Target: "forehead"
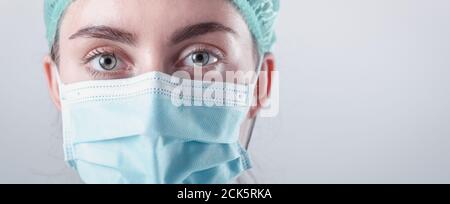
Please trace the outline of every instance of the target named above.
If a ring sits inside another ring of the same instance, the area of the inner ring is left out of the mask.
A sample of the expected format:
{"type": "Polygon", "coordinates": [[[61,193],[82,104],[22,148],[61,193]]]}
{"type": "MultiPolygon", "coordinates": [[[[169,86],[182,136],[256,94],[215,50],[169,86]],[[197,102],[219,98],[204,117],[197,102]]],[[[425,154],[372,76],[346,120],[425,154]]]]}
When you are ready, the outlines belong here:
{"type": "Polygon", "coordinates": [[[228,0],[127,0],[76,0],[68,9],[62,22],[60,31],[62,37],[71,35],[79,29],[87,26],[100,25],[110,26],[123,29],[136,34],[138,36],[151,36],[165,38],[178,29],[184,26],[204,22],[217,22],[232,28],[240,35],[244,37],[251,37],[250,33],[245,22],[238,12],[228,0]]]}

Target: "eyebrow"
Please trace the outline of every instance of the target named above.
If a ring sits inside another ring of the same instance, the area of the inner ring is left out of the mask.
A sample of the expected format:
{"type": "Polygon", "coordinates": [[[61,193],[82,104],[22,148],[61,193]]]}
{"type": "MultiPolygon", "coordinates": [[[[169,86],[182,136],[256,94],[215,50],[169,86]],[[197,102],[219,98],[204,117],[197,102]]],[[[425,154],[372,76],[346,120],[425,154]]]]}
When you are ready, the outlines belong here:
{"type": "Polygon", "coordinates": [[[109,40],[118,42],[130,45],[135,45],[136,43],[136,36],[133,34],[120,29],[107,26],[90,26],[77,31],[75,34],[71,35],[69,39],[71,40],[82,37],[87,38],[96,38],[109,40]]]}
{"type": "Polygon", "coordinates": [[[178,30],[172,35],[171,40],[172,44],[177,44],[182,42],[183,41],[196,37],[210,33],[217,32],[224,32],[233,34],[237,33],[232,29],[222,24],[214,22],[207,22],[205,23],[201,23],[188,26],[178,30]]]}
{"type": "MultiPolygon", "coordinates": [[[[136,36],[133,34],[120,29],[107,26],[89,26],[81,29],[74,34],[69,37],[70,40],[83,37],[86,38],[96,38],[109,40],[131,45],[136,45],[136,36]]],[[[217,32],[224,32],[233,34],[237,34],[234,30],[222,24],[214,22],[207,22],[205,23],[201,23],[188,26],[178,30],[172,35],[171,40],[172,44],[177,44],[189,39],[210,33],[217,32]]]]}

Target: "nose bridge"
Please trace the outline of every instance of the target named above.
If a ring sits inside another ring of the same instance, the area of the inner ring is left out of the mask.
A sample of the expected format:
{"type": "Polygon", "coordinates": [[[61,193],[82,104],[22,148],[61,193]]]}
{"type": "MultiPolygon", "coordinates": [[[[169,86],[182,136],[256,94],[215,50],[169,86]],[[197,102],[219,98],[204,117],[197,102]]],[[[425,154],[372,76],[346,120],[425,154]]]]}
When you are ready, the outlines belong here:
{"type": "Polygon", "coordinates": [[[166,64],[166,60],[168,57],[165,50],[167,49],[162,46],[156,45],[152,45],[154,46],[148,46],[142,50],[139,56],[141,57],[140,62],[138,69],[140,74],[151,72],[156,72],[154,71],[166,73],[170,72],[169,68],[166,64]]]}
{"type": "Polygon", "coordinates": [[[141,29],[139,29],[139,39],[138,48],[140,51],[139,56],[142,58],[135,60],[142,62],[137,66],[140,73],[155,72],[155,71],[169,74],[173,72],[175,61],[178,56],[174,56],[174,52],[178,52],[177,48],[173,47],[170,43],[169,35],[170,37],[173,32],[174,26],[169,25],[176,21],[167,19],[161,20],[164,12],[159,13],[143,11],[144,16],[137,22],[141,29]]]}

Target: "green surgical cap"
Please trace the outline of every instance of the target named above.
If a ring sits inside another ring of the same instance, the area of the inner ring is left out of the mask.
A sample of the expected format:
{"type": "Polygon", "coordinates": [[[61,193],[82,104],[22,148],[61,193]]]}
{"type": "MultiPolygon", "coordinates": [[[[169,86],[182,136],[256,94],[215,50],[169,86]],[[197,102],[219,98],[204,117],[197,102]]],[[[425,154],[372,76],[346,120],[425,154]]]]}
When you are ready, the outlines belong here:
{"type": "MultiPolygon", "coordinates": [[[[270,52],[275,41],[274,22],[277,16],[279,9],[279,0],[231,0],[233,3],[243,16],[247,23],[251,32],[255,38],[260,53],[270,52]]],[[[47,38],[50,48],[55,40],[56,33],[58,29],[59,21],[65,10],[73,0],[44,0],[44,8],[45,22],[47,30],[47,38]]]]}

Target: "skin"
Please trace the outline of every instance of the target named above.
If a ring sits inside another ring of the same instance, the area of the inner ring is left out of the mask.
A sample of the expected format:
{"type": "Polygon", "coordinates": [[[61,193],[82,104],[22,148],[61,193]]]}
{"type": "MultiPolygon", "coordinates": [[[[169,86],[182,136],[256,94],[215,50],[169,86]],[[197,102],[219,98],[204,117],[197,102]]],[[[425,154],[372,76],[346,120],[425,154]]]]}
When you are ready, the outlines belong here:
{"type": "MultiPolygon", "coordinates": [[[[258,56],[255,50],[254,42],[248,27],[238,11],[226,0],[212,1],[208,0],[76,0],[67,10],[60,24],[59,33],[58,59],[54,59],[49,55],[44,58],[43,66],[52,100],[57,108],[61,109],[55,68],[57,67],[62,81],[65,85],[82,81],[113,79],[131,77],[153,71],[163,72],[171,74],[177,71],[185,71],[192,73],[192,52],[208,53],[212,62],[202,67],[204,72],[213,70],[223,73],[227,71],[254,71],[257,66],[258,56]],[[99,69],[99,58],[88,60],[97,53],[113,53],[118,61],[118,68],[113,71],[107,71],[99,69]],[[111,33],[120,33],[120,38],[111,38],[111,33]]],[[[251,108],[246,119],[241,126],[240,137],[242,145],[247,146],[253,123],[262,103],[269,99],[270,91],[271,71],[275,71],[274,58],[272,54],[268,53],[263,56],[262,72],[258,79],[258,86],[254,97],[258,99],[257,105],[251,108]]]]}

